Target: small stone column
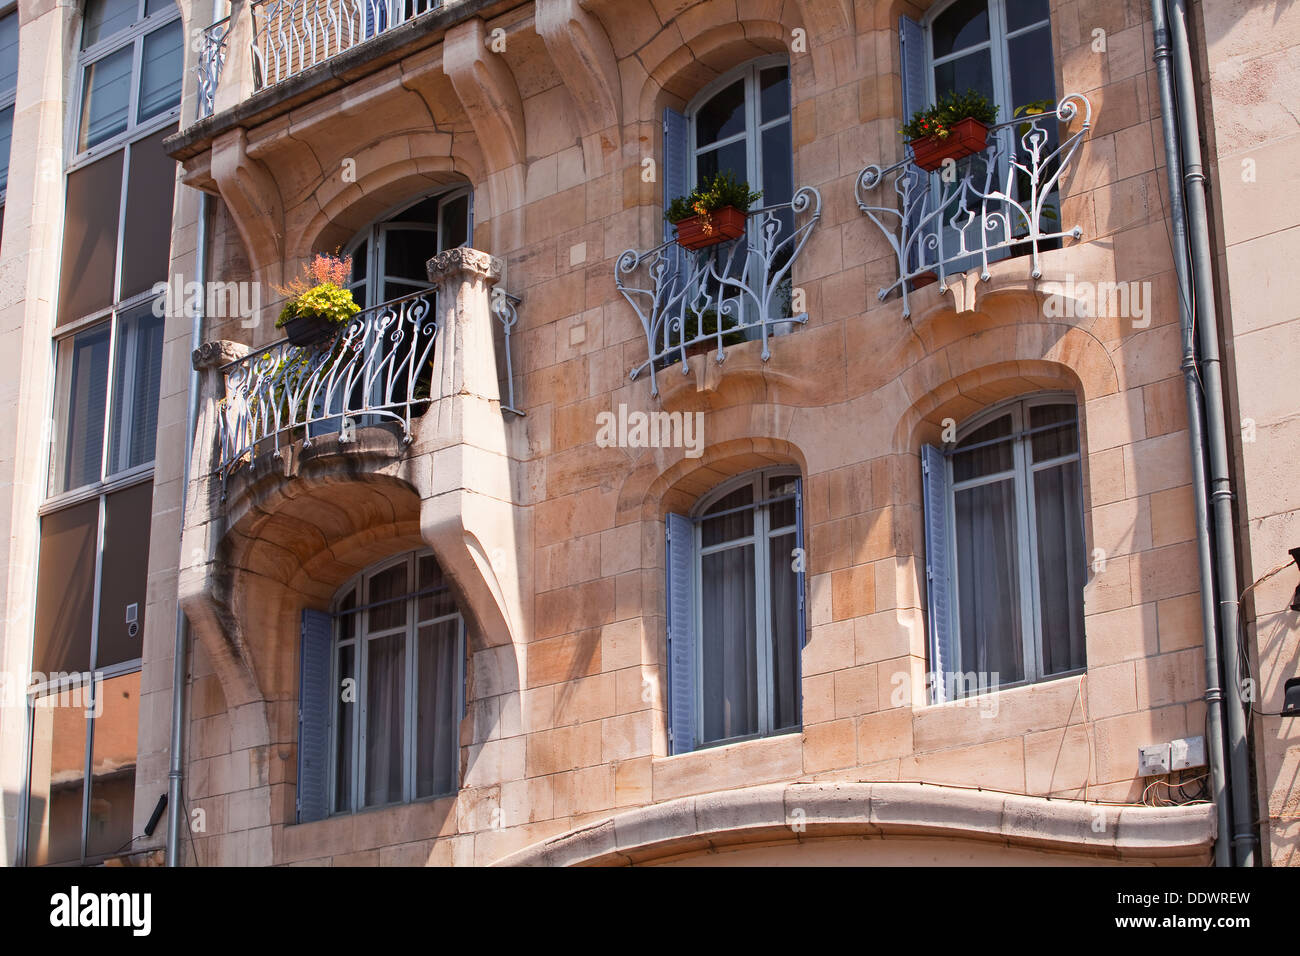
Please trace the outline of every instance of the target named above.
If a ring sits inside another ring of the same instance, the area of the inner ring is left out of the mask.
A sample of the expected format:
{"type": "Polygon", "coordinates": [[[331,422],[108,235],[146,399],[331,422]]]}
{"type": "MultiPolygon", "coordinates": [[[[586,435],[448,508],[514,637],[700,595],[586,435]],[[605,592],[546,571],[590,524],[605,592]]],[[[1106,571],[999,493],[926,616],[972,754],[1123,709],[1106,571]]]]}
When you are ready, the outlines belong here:
{"type": "Polygon", "coordinates": [[[433,395],[445,397],[463,395],[500,403],[500,394],[492,322],[491,295],[502,274],[502,261],[489,254],[466,246],[442,252],[427,262],[429,280],[438,287],[439,332],[435,350],[433,395]]]}

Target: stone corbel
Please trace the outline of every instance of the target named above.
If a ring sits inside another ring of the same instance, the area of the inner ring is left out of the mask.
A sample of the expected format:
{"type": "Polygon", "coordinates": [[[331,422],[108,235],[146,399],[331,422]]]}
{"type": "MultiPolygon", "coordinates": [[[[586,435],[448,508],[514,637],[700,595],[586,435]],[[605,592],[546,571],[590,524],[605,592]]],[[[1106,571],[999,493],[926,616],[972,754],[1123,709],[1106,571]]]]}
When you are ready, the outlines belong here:
{"type": "Polygon", "coordinates": [[[538,0],[535,12],[535,26],[568,90],[578,112],[589,171],[603,169],[603,155],[598,146],[598,134],[612,128],[616,146],[621,142],[622,114],[620,77],[614,52],[608,36],[599,21],[580,6],[578,0],[538,0]]]}
{"type": "Polygon", "coordinates": [[[254,272],[275,282],[284,257],[284,211],[282,199],[274,178],[262,163],[247,154],[247,132],[240,127],[226,132],[214,139],[211,150],[211,174],[243,240],[254,272]]]}
{"type": "Polygon", "coordinates": [[[443,67],[474,130],[484,157],[488,179],[488,208],[486,217],[494,224],[493,248],[500,251],[516,248],[523,243],[523,206],[525,195],[525,123],[523,106],[516,81],[502,54],[490,49],[484,21],[474,17],[451,28],[443,40],[443,67]]]}
{"type": "Polygon", "coordinates": [[[500,405],[491,310],[492,290],[501,277],[502,261],[476,249],[459,248],[441,253],[428,264],[429,280],[438,286],[439,328],[433,374],[435,400],[422,421],[417,453],[427,451],[430,461],[428,485],[421,489],[421,534],[438,556],[440,566],[455,580],[485,646],[511,645],[522,651],[527,617],[521,596],[522,568],[527,563],[528,547],[522,537],[519,509],[500,405]]]}

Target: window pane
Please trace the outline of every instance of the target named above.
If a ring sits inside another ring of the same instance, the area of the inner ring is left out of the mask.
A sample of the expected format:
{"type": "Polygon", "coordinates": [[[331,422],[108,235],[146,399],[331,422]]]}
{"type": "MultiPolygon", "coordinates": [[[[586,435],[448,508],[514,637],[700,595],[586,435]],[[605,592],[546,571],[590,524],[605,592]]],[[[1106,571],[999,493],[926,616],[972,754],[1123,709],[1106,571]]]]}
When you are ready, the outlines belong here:
{"type": "Polygon", "coordinates": [[[9,172],[12,140],[13,106],[0,111],[0,192],[7,188],[7,177],[9,172]]]}
{"type": "Polygon", "coordinates": [[[351,276],[352,282],[363,282],[367,278],[368,258],[369,250],[368,241],[364,240],[351,252],[352,269],[351,276]]]}
{"type": "Polygon", "coordinates": [[[986,424],[963,438],[957,446],[958,450],[953,456],[953,480],[958,483],[977,478],[1001,473],[1010,470],[1014,464],[1013,446],[1010,440],[966,451],[960,451],[961,448],[979,444],[1010,436],[1012,431],[1012,419],[1010,415],[1005,415],[986,424]]]}
{"type": "Polygon", "coordinates": [[[16,89],[17,79],[19,40],[19,25],[17,13],[13,13],[0,19],[0,96],[12,92],[16,89]]]}
{"type": "Polygon", "coordinates": [[[403,798],[403,775],[405,692],[405,653],[406,637],[404,633],[368,641],[366,700],[365,806],[376,806],[399,801],[403,798]]]}
{"type": "Polygon", "coordinates": [[[124,231],[121,300],[148,290],[155,284],[167,280],[170,252],[172,214],[177,164],[163,151],[162,142],[166,137],[176,132],[176,126],[170,126],[130,146],[130,166],[124,231]]]}
{"type": "Polygon", "coordinates": [[[131,26],[136,20],[139,9],[138,0],[87,0],[81,49],[85,49],[97,42],[131,26]]]}
{"type": "Polygon", "coordinates": [[[97,649],[95,665],[97,669],[142,657],[153,483],[145,482],[107,496],[105,512],[104,556],[101,574],[101,592],[97,649]],[[133,630],[130,619],[136,622],[133,630]]]}
{"type": "MultiPolygon", "coordinates": [[[[1003,117],[1010,117],[1016,107],[1036,103],[1046,104],[1055,102],[1055,81],[1051,49],[1050,27],[1046,25],[1008,40],[1008,57],[1011,85],[1012,104],[1002,104],[1005,110],[1003,117]]],[[[1055,133],[1057,124],[1053,122],[1042,124],[1040,128],[1055,133]]]]}
{"type": "Polygon", "coordinates": [[[57,672],[87,672],[90,668],[90,657],[98,528],[99,502],[95,499],[41,517],[33,671],[47,675],[57,672]]]}
{"type": "Polygon", "coordinates": [[[933,55],[938,58],[989,39],[989,20],[986,0],[959,0],[936,18],[931,29],[933,40],[933,55]]]}
{"type": "Polygon", "coordinates": [[[1023,680],[1023,667],[1014,480],[1008,479],[955,492],[955,524],[960,634],[960,661],[957,669],[967,675],[974,673],[977,687],[1023,680]]]}
{"type": "MultiPolygon", "coordinates": [[[[356,653],[355,645],[346,645],[338,649],[338,673],[339,685],[335,692],[339,694],[335,743],[335,812],[343,812],[352,810],[353,765],[353,738],[356,707],[356,693],[345,695],[341,692],[347,680],[356,681],[355,665],[356,653]]],[[[355,615],[347,615],[344,620],[355,622],[355,615]]]]}
{"type": "Polygon", "coordinates": [[[115,362],[113,434],[111,440],[109,475],[144,464],[154,460],[163,342],[164,319],[153,315],[152,304],[146,304],[123,317],[119,324],[115,362]]]}
{"type": "Polygon", "coordinates": [[[792,555],[796,540],[794,532],[771,538],[769,542],[770,593],[773,676],[772,726],[775,731],[796,726],[800,723],[799,651],[802,641],[798,629],[797,578],[792,566],[792,555]]]}
{"type": "Polygon", "coordinates": [[[93,732],[91,789],[87,827],[87,857],[111,855],[123,849],[130,843],[133,833],[133,812],[139,709],[139,688],[141,675],[139,671],[99,681],[93,732]]]}
{"type": "Polygon", "coordinates": [[[29,800],[27,862],[32,866],[79,861],[81,856],[82,814],[87,718],[90,701],[86,688],[37,698],[32,711],[32,741],[29,800]]]}
{"type": "Polygon", "coordinates": [[[697,183],[702,183],[713,178],[720,172],[729,171],[737,181],[745,182],[749,181],[747,148],[744,139],[697,155],[697,183]]]}
{"type": "MultiPolygon", "coordinates": [[[[796,504],[793,496],[782,500],[773,502],[769,507],[769,528],[775,530],[794,525],[796,518],[796,504]]],[[[778,487],[772,487],[768,493],[773,497],[794,494],[793,490],[785,491],[778,487]]]]}
{"type": "Polygon", "coordinates": [[[182,25],[179,19],[145,36],[143,43],[142,69],[136,122],[142,122],[169,110],[180,103],[184,52],[182,25]]]}
{"type": "Polygon", "coordinates": [[[789,75],[788,67],[782,66],[761,70],[760,77],[761,122],[767,122],[789,114],[790,110],[789,75]]]}
{"type": "Polygon", "coordinates": [[[466,194],[443,204],[441,225],[442,233],[439,243],[442,250],[455,248],[469,243],[469,196],[466,194]]]}
{"type": "MultiPolygon", "coordinates": [[[[744,510],[714,518],[707,518],[701,522],[702,534],[702,545],[707,548],[713,545],[746,537],[753,533],[753,510],[744,510]]],[[[717,514],[754,504],[752,485],[747,484],[725,496],[710,507],[705,513],[706,515],[717,514]]]]}
{"type": "Polygon", "coordinates": [[[78,150],[83,151],[124,131],[128,126],[133,47],[127,47],[86,66],[83,87],[82,110],[78,150]]]}
{"type": "Polygon", "coordinates": [[[1007,27],[1010,32],[1040,21],[1047,20],[1049,16],[1049,5],[1048,0],[1006,0],[1007,27]]]}
{"type": "Polygon", "coordinates": [[[744,81],[737,81],[714,96],[698,110],[696,117],[696,147],[702,147],[722,139],[744,132],[746,123],[745,116],[744,81]]]}
{"type": "Polygon", "coordinates": [[[417,704],[416,725],[417,766],[416,797],[422,797],[455,792],[459,730],[456,709],[456,689],[461,670],[458,651],[460,621],[455,619],[420,628],[418,642],[417,704]]]}
{"type": "Polygon", "coordinates": [[[1009,115],[1007,104],[997,104],[994,93],[990,51],[985,49],[942,64],[935,67],[935,81],[936,99],[946,93],[952,91],[963,93],[970,89],[974,89],[985,96],[992,103],[1001,107],[1001,116],[1009,115]]]}
{"type": "Polygon", "coordinates": [[[112,306],[114,295],[123,154],[120,150],[94,163],[68,174],[60,283],[59,322],[64,323],[112,306]]]}
{"type": "Polygon", "coordinates": [[[100,479],[105,415],[110,333],[109,323],[103,323],[60,342],[58,360],[58,390],[56,400],[56,426],[53,440],[50,489],[55,494],[93,483],[100,479]]]}
{"type": "Polygon", "coordinates": [[[1046,675],[1083,668],[1086,664],[1084,635],[1083,596],[1085,578],[1080,467],[1076,461],[1037,472],[1034,477],[1043,667],[1046,675]]]}
{"type": "Polygon", "coordinates": [[[427,261],[437,254],[437,235],[433,230],[404,229],[385,229],[385,254],[384,271],[386,277],[413,280],[421,285],[428,285],[427,261]]]}
{"type": "Polygon", "coordinates": [[[431,196],[416,203],[391,217],[388,222],[410,222],[431,224],[436,223],[438,216],[438,200],[437,196],[431,196]]]}
{"type": "Polygon", "coordinates": [[[176,9],[174,0],[146,0],[145,9],[145,15],[149,16],[159,12],[176,9]]]}
{"type": "MultiPolygon", "coordinates": [[[[762,131],[762,160],[763,166],[762,197],[757,206],[766,206],[789,202],[793,194],[793,181],[791,127],[789,121],[762,131]]],[[[780,235],[789,236],[790,232],[786,231],[780,235]]]]}
{"type": "Polygon", "coordinates": [[[407,600],[393,600],[407,594],[407,564],[402,563],[371,576],[367,600],[369,604],[377,605],[366,612],[369,618],[367,626],[368,632],[373,633],[406,626],[407,600]]]}
{"type": "Polygon", "coordinates": [[[1075,406],[1071,404],[1034,405],[1029,409],[1029,428],[1035,429],[1062,422],[1061,427],[1031,435],[1032,458],[1035,462],[1044,461],[1078,452],[1078,441],[1075,406]]]}
{"type": "Polygon", "coordinates": [[[755,603],[754,586],[754,551],[751,544],[705,555],[702,559],[701,601],[703,621],[701,636],[703,709],[700,741],[709,742],[757,733],[760,729],[758,719],[755,603]]]}

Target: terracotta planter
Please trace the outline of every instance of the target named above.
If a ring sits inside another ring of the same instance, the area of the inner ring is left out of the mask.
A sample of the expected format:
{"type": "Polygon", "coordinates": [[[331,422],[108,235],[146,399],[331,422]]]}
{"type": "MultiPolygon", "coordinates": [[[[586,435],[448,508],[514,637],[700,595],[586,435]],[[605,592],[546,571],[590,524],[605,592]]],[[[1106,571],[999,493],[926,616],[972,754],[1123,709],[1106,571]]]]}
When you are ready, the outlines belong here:
{"type": "Polygon", "coordinates": [[[933,271],[919,274],[910,280],[912,290],[914,291],[935,283],[938,281],[938,275],[933,271]]]}
{"type": "Polygon", "coordinates": [[[923,170],[932,171],[939,168],[947,158],[956,160],[987,149],[988,125],[969,117],[954,124],[948,136],[941,139],[936,136],[926,137],[909,142],[914,152],[913,162],[923,170]]]}
{"type": "Polygon", "coordinates": [[[744,236],[746,215],[734,207],[728,206],[703,216],[693,216],[676,223],[678,245],[688,249],[695,249],[707,247],[744,236]]]}
{"type": "Polygon", "coordinates": [[[285,322],[283,328],[290,343],[296,346],[310,346],[322,341],[330,336],[337,330],[338,326],[327,318],[310,314],[298,315],[285,322]]]}

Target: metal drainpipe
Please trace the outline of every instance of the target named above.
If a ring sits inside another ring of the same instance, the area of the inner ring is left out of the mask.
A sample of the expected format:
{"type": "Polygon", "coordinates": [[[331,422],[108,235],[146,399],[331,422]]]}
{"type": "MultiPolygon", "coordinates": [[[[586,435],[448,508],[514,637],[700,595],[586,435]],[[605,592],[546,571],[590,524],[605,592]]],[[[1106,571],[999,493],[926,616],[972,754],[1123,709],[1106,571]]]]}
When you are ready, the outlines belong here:
{"type": "Polygon", "coordinates": [[[1209,454],[1210,480],[1219,607],[1219,631],[1225,684],[1230,690],[1227,708],[1227,746],[1233,822],[1232,845],[1237,866],[1255,866],[1254,802],[1250,790],[1250,770],[1240,669],[1238,582],[1229,459],[1213,274],[1206,197],[1206,181],[1201,160],[1199,123],[1185,0],[1170,0],[1168,9],[1175,95],[1183,102],[1177,113],[1180,152],[1184,162],[1183,181],[1197,319],[1201,377],[1205,394],[1206,438],[1209,454]]]}
{"type": "Polygon", "coordinates": [[[1211,785],[1218,826],[1218,838],[1215,843],[1215,865],[1222,867],[1231,866],[1230,817],[1223,744],[1223,718],[1216,620],[1214,568],[1210,539],[1206,467],[1202,421],[1203,412],[1197,366],[1187,243],[1187,227],[1181,187],[1182,170],[1177,137],[1167,21],[1162,0],[1152,0],[1154,56],[1158,81],[1167,169],[1174,262],[1179,292],[1180,320],[1183,352],[1181,368],[1184,373],[1192,470],[1205,664],[1208,749],[1211,785]]]}

